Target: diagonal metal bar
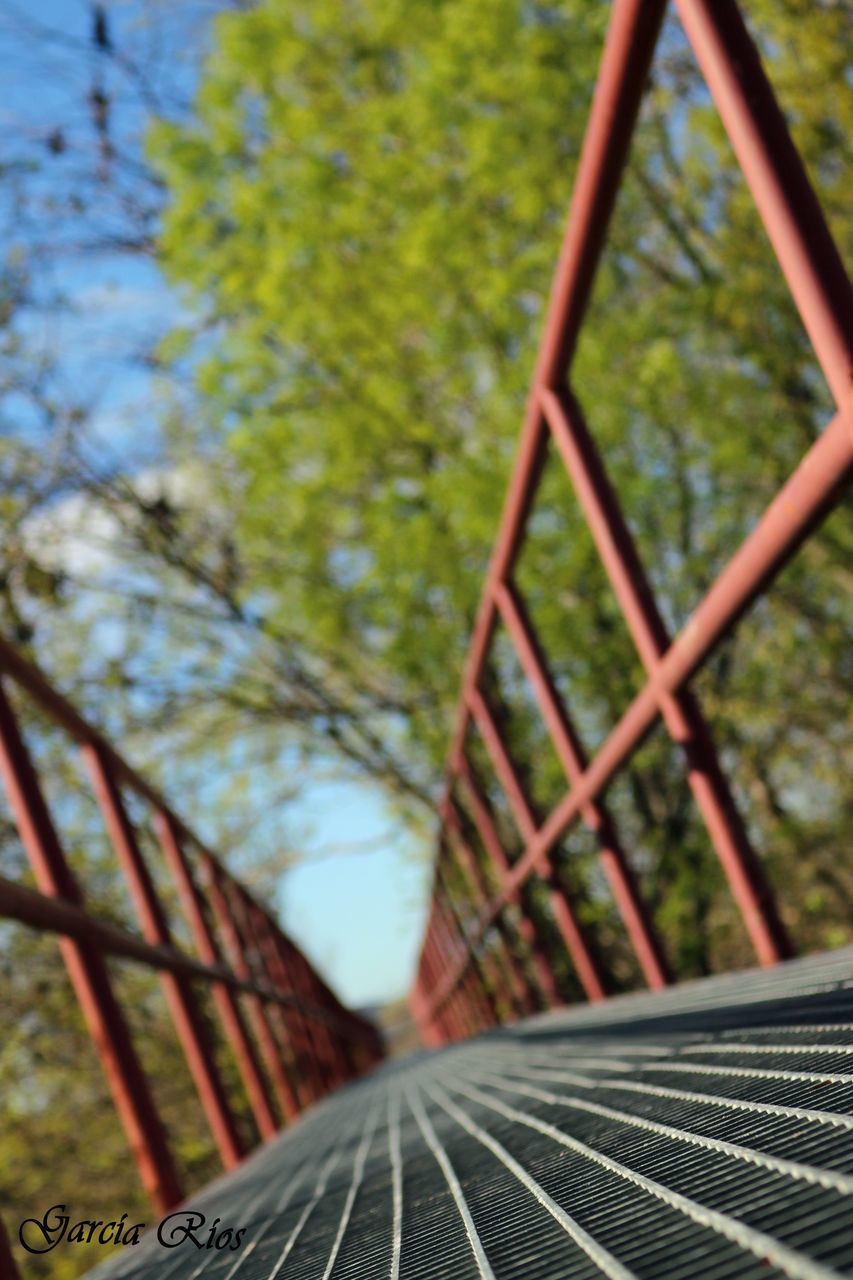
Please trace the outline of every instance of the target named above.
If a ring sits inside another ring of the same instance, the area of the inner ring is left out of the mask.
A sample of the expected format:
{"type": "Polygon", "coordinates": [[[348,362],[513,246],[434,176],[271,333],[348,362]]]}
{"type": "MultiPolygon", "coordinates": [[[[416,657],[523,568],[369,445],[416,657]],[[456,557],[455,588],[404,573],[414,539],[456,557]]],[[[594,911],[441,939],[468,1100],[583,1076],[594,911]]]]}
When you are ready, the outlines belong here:
{"type": "MultiPolygon", "coordinates": [[[[488,704],[479,690],[475,689],[470,692],[469,703],[478,729],[485,744],[499,780],[508,798],[515,819],[526,844],[535,839],[537,828],[535,817],[488,704]]],[[[598,962],[589,945],[565,890],[557,883],[552,872],[549,887],[549,903],[559,932],[568,951],[580,981],[589,999],[595,1000],[604,998],[606,984],[598,962]]]]}
{"type": "MultiPolygon", "coordinates": [[[[494,869],[498,884],[503,888],[506,884],[512,868],[504,849],[490,810],[468,761],[464,754],[458,762],[458,774],[464,785],[475,827],[494,869]]],[[[547,950],[528,911],[519,891],[508,894],[506,901],[511,902],[519,912],[519,933],[530,954],[537,984],[547,1004],[553,1005],[561,1002],[548,958],[547,950]]]]}
{"type": "Polygon", "coordinates": [[[439,892],[437,913],[439,933],[439,944],[447,955],[456,954],[464,967],[460,984],[455,993],[460,1006],[460,1013],[466,1036],[476,1036],[485,1026],[484,1006],[474,983],[473,954],[451,919],[446,897],[443,892],[439,892]]]}
{"type": "Polygon", "coordinates": [[[468,928],[462,908],[458,904],[454,895],[448,871],[446,856],[439,864],[436,884],[439,892],[443,892],[444,900],[453,923],[471,960],[471,973],[476,978],[475,989],[475,998],[479,1014],[485,1021],[486,1025],[498,1025],[501,1021],[495,993],[500,987],[495,981],[494,969],[489,965],[482,939],[479,945],[469,945],[467,940],[468,928]]]}
{"type": "MultiPolygon", "coordinates": [[[[539,401],[540,387],[557,382],[572,356],[630,144],[649,67],[665,9],[665,0],[617,0],[610,22],[590,119],[583,145],[571,210],[552,292],[542,345],[494,552],[492,556],[463,677],[461,700],[448,763],[449,780],[460,768],[469,718],[469,693],[477,687],[496,621],[495,589],[510,573],[524,535],[525,524],[546,453],[547,437],[539,401]]],[[[536,961],[543,989],[548,990],[547,963],[538,952],[536,961]]],[[[523,915],[525,933],[529,936],[533,928],[523,915]]]]}
{"type": "Polygon", "coordinates": [[[450,920],[443,893],[439,892],[435,899],[436,905],[435,927],[440,956],[448,958],[450,969],[461,965],[461,978],[454,994],[456,998],[456,1009],[463,1036],[475,1035],[481,1028],[482,1012],[472,991],[470,982],[472,955],[450,920]]]}
{"type": "Polygon", "coordinates": [[[566,230],[554,279],[540,351],[500,526],[482,597],[463,678],[463,692],[449,758],[452,769],[462,749],[468,717],[466,692],[478,683],[495,620],[494,587],[509,575],[522,541],[525,522],[545,456],[547,434],[543,427],[539,389],[559,383],[570,363],[587,305],[639,110],[642,95],[666,7],[666,0],[616,0],[611,16],[589,120],[581,152],[566,230]]]}
{"type": "MultiPolygon", "coordinates": [[[[606,473],[606,469],[576,399],[569,392],[544,391],[541,402],[555,442],[574,487],[603,564],[644,667],[654,682],[661,659],[670,646],[670,640],[632,537],[606,473]]],[[[719,765],[711,735],[695,697],[687,690],[659,694],[659,707],[669,734],[685,753],[690,786],[760,962],[768,965],[792,954],[792,946],[776,908],[774,896],[751,844],[719,765]]]]}
{"type": "MultiPolygon", "coordinates": [[[[842,411],[819,440],[701,604],[686,630],[670,645],[625,526],[615,500],[602,525],[616,551],[607,571],[623,580],[613,584],[650,679],[589,766],[581,762],[568,795],[528,841],[525,853],[506,876],[498,901],[481,921],[481,930],[532,871],[540,869],[565,826],[587,807],[661,713],[672,736],[686,748],[692,788],[762,961],[769,962],[788,952],[790,945],[732,800],[699,708],[683,684],[755,596],[836,501],[851,477],[849,393],[853,329],[853,292],[757,54],[733,0],[677,0],[680,13],[822,365],[842,411]]],[[[451,778],[461,759],[469,711],[495,625],[495,606],[506,593],[543,460],[542,410],[551,402],[548,426],[555,435],[554,408],[580,410],[562,387],[571,360],[603,243],[664,6],[626,3],[615,3],[575,186],[569,218],[513,477],[466,667],[461,709],[450,757],[451,778]]],[[[602,497],[603,466],[591,486],[594,497],[602,497]]],[[[557,443],[563,453],[575,422],[557,443]]]]}
{"type": "MultiPolygon", "coordinates": [[[[489,891],[475,854],[465,838],[461,821],[452,802],[448,800],[442,812],[448,832],[447,848],[454,860],[457,873],[463,879],[468,898],[482,909],[489,907],[489,891]]],[[[516,1013],[522,1017],[528,1010],[529,993],[515,960],[512,931],[507,922],[505,912],[495,921],[501,945],[498,961],[516,1013]]]]}
{"type": "Polygon", "coordinates": [[[838,406],[848,399],[853,367],[853,288],[801,159],[735,0],[676,0],[678,12],[815,351],[838,406]]]}
{"type": "MultiPolygon", "coordinates": [[[[460,761],[460,777],[464,784],[476,830],[493,866],[499,887],[505,886],[511,868],[490,809],[466,758],[460,761]]],[[[508,894],[506,901],[511,903],[519,914],[519,935],[530,958],[541,1001],[544,1007],[562,1004],[548,958],[548,949],[529,911],[521,890],[508,894]]]]}
{"type": "Polygon", "coordinates": [[[537,822],[530,803],[516,771],[514,764],[504,742],[491,709],[484,695],[477,689],[472,689],[469,699],[469,706],[478,730],[486,747],[497,777],[508,799],[513,816],[519,831],[525,842],[534,838],[537,828],[537,822]]]}
{"type": "Polygon", "coordinates": [[[599,794],[630,754],[639,745],[658,716],[660,692],[675,692],[700,668],[722,635],[731,628],[756,596],[762,592],[834,506],[853,480],[853,402],[836,416],[771,503],[760,521],[729,562],[659,663],[654,679],[636,696],[586,770],[581,781],[552,812],[535,841],[511,871],[509,889],[539,865],[544,853],[579,814],[584,803],[599,794]]]}
{"type": "MultiPolygon", "coordinates": [[[[587,757],[548,667],[547,661],[518,590],[510,581],[497,587],[496,600],[502,618],[513,642],[520,662],[533,690],[551,738],[570,784],[577,784],[587,765],[587,757]]],[[[617,836],[611,815],[602,801],[593,801],[584,807],[582,815],[587,825],[597,836],[601,863],[645,978],[651,988],[659,988],[672,980],[662,943],[642,900],[632,871],[617,836]]]]}
{"type": "MultiPolygon", "coordinates": [[[[849,403],[830,423],[768,507],[760,521],[729,562],[661,660],[654,681],[647,684],[621,718],[578,782],[551,814],[519,861],[505,869],[500,889],[479,927],[484,931],[506,904],[514,900],[523,881],[539,868],[544,857],[588,801],[596,797],[645,736],[659,714],[660,691],[675,692],[701,666],[721,636],[731,627],[832,509],[853,479],[853,403],[849,403]]],[[[435,994],[440,1003],[453,988],[454,974],[448,974],[435,994]]],[[[489,853],[496,857],[501,854],[499,840],[489,853]]],[[[466,779],[476,783],[468,766],[466,779]]],[[[461,776],[466,777],[464,759],[461,776]]]]}

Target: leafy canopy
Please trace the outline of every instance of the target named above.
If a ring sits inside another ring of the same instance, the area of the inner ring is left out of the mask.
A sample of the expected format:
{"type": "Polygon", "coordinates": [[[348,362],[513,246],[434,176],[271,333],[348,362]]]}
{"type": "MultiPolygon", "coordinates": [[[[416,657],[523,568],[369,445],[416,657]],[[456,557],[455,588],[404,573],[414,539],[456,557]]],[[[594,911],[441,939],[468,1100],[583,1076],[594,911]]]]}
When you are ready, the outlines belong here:
{"type": "MultiPolygon", "coordinates": [[[[606,5],[525,0],[290,5],[270,1],[219,18],[191,120],[153,130],[149,147],[169,192],[160,252],[198,327],[180,343],[180,359],[195,372],[192,434],[230,460],[221,500],[234,511],[239,598],[258,608],[325,688],[355,711],[395,757],[394,785],[416,778],[420,798],[436,784],[473,615],[503,496],[607,18],[606,5]]],[[[729,147],[675,20],[666,29],[574,377],[671,625],[677,627],[829,415],[827,393],[729,147]]],[[[745,642],[725,649],[704,678],[704,698],[760,850],[795,877],[829,867],[828,816],[843,812],[837,751],[850,752],[849,735],[830,750],[825,737],[849,674],[837,591],[851,536],[838,517],[785,576],[776,596],[752,615],[745,642]],[[827,803],[819,820],[806,794],[819,777],[827,803]]],[[[641,675],[564,476],[550,467],[518,574],[542,638],[591,748],[621,713],[641,675]]],[[[682,764],[662,739],[653,738],[613,798],[658,910],[669,913],[687,962],[704,967],[714,954],[737,958],[712,857],[686,792],[682,764]]],[[[848,239],[850,102],[836,91],[846,75],[843,5],[752,4],[750,18],[838,236],[848,239]]],[[[517,672],[504,660],[516,757],[550,803],[562,787],[517,672]]],[[[333,716],[313,718],[310,733],[335,727],[333,716]]],[[[810,909],[792,898],[792,921],[810,909]]]]}

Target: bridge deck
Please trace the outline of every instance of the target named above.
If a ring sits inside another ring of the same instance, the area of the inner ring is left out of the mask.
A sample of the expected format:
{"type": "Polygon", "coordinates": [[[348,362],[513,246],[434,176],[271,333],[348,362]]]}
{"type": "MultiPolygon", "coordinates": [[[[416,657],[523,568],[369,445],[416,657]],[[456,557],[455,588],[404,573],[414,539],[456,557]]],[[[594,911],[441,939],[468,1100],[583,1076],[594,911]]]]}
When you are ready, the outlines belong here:
{"type": "Polygon", "coordinates": [[[287,1133],[190,1202],[210,1224],[247,1229],[239,1251],[200,1251],[187,1241],[165,1250],[151,1232],[137,1248],[119,1250],[93,1274],[100,1280],[273,1280],[423,1280],[590,1280],[594,1277],[713,1280],[853,1276],[853,949],[766,970],[716,979],[543,1016],[455,1047],[392,1064],[316,1107],[287,1133]]]}

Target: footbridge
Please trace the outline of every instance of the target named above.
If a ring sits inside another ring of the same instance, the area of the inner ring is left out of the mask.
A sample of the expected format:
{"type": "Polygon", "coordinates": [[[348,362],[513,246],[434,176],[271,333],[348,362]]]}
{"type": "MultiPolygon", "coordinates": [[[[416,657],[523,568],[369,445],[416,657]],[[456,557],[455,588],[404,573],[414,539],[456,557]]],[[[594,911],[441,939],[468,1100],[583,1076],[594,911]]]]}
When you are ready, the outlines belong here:
{"type": "MultiPolygon", "coordinates": [[[[159,1223],[133,1248],[118,1249],[93,1273],[100,1280],[417,1280],[564,1280],[824,1278],[853,1275],[853,951],[797,958],[774,889],[750,838],[692,679],[844,494],[853,472],[853,290],[760,58],[734,0],[678,0],[674,3],[836,405],[832,417],[677,635],[670,634],[596,439],[594,405],[583,407],[572,385],[572,363],[666,9],[663,0],[615,0],[520,442],[470,649],[437,817],[438,835],[430,910],[410,1004],[424,1049],[408,1059],[386,1061],[376,1028],[343,1007],[273,918],[120,754],[8,645],[0,646],[0,771],[37,888],[0,882],[0,914],[56,935],[159,1223]],[[642,666],[646,681],[594,754],[588,754],[514,575],[548,451],[564,466],[642,666]],[[682,983],[639,882],[605,793],[654,728],[662,727],[683,759],[686,778],[754,953],[754,969],[682,983]],[[186,1200],[124,1013],[111,986],[108,956],[120,956],[157,971],[225,1172],[218,1181],[186,1200]],[[71,871],[18,721],[16,699],[24,697],[59,723],[82,752],[108,835],[137,907],[139,933],[95,917],[71,871]],[[543,813],[514,754],[484,670],[498,627],[508,638],[566,779],[562,800],[543,813]],[[620,995],[567,874],[560,841],[576,823],[588,831],[645,989],[620,995]],[[131,792],[147,806],[193,945],[179,943],[125,801],[131,792]],[[206,990],[254,1120],[249,1142],[239,1125],[197,1004],[206,990]]],[[[16,1273],[7,1242],[0,1273],[16,1273]]]]}

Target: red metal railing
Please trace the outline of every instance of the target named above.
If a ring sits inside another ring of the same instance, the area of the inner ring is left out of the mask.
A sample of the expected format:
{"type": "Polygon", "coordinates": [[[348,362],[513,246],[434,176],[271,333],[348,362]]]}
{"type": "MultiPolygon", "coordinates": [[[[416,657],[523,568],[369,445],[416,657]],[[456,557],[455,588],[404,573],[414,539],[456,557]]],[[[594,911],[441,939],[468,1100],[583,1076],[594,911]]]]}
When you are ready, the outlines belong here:
{"type": "MultiPolygon", "coordinates": [[[[259,1136],[267,1140],[306,1105],[376,1063],[384,1053],[376,1027],[344,1008],[272,917],[179,818],[164,800],[31,664],[0,639],[0,771],[17,829],[38,886],[35,890],[0,877],[0,916],[58,935],[61,952],[147,1192],[159,1214],[183,1199],[170,1145],[110,977],[106,956],[126,957],[156,970],[205,1116],[224,1168],[232,1168],[247,1152],[210,1040],[194,984],[208,984],[224,1037],[231,1049],[259,1136]],[[111,845],[126,882],[141,929],[139,935],[91,913],[68,859],[10,698],[8,684],[13,684],[79,745],[111,845]],[[194,941],[195,955],[179,947],[126,804],[130,792],[149,806],[157,839],[194,941]]],[[[8,1250],[0,1226],[0,1274],[8,1250]]]]}
{"type": "Polygon", "coordinates": [[[434,895],[411,1005],[426,1043],[441,1043],[558,998],[544,942],[522,896],[536,877],[544,878],[553,921],[589,999],[600,999],[608,982],[579,925],[570,895],[554,876],[553,851],[571,824],[581,818],[597,839],[600,859],[630,942],[649,987],[659,987],[672,979],[666,959],[603,798],[605,789],[659,719],[685,755],[689,784],[760,963],[771,964],[791,953],[791,944],[730,791],[690,679],[757,596],[838,501],[853,472],[853,290],[735,0],[676,0],[677,9],[837,406],[837,412],[675,638],[670,638],[596,443],[570,383],[571,366],[666,6],[665,0],[615,0],[515,465],[470,649],[446,776],[434,895]],[[566,469],[648,679],[590,761],[553,678],[513,575],[550,439],[566,469]],[[567,792],[540,824],[483,689],[487,656],[499,621],[509,635],[569,784],[567,792]],[[521,857],[511,863],[465,745],[472,726],[479,735],[524,847],[521,857]],[[509,993],[496,1013],[494,992],[509,993]],[[496,986],[501,972],[510,974],[510,985],[496,986]],[[448,886],[456,878],[456,900],[448,886]]]}

